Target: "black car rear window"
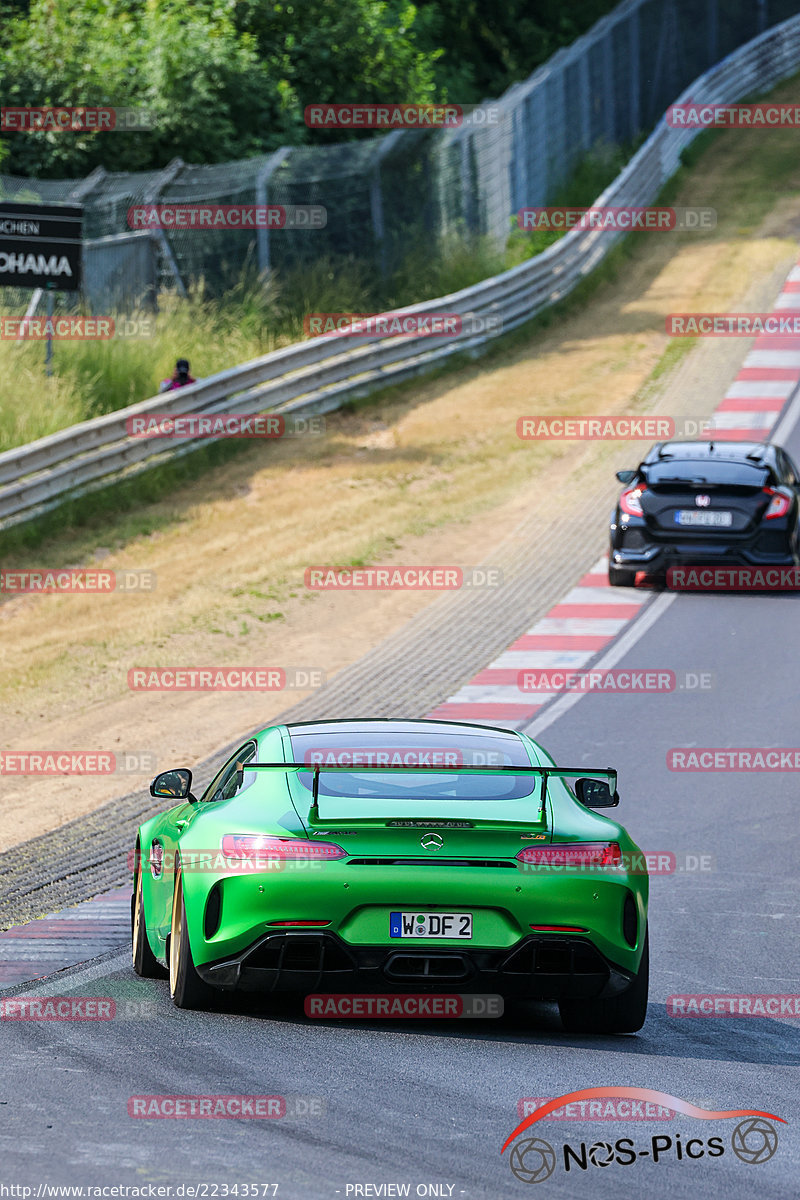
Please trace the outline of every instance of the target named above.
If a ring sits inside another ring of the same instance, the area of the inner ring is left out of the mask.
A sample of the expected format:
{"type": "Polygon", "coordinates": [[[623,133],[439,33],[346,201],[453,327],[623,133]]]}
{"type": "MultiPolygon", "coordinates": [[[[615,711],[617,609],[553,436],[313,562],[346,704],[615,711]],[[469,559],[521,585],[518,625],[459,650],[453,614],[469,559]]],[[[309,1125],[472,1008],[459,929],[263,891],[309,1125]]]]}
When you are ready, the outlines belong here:
{"type": "MultiPolygon", "coordinates": [[[[353,767],[353,772],[339,770],[320,773],[319,795],[408,799],[513,799],[529,795],[541,787],[541,777],[534,775],[497,774],[467,775],[457,771],[437,772],[436,766],[454,767],[465,766],[487,767],[532,766],[523,744],[516,739],[430,730],[380,731],[290,732],[294,762],[353,767]],[[358,766],[404,766],[418,769],[406,772],[358,772],[358,766]]],[[[298,781],[310,791],[312,787],[312,773],[298,772],[298,781]]]]}
{"type": "Polygon", "coordinates": [[[769,470],[755,464],[731,461],[723,461],[697,458],[692,460],[666,460],[649,465],[645,468],[647,482],[657,486],[677,481],[725,486],[764,487],[770,476],[769,470]]]}

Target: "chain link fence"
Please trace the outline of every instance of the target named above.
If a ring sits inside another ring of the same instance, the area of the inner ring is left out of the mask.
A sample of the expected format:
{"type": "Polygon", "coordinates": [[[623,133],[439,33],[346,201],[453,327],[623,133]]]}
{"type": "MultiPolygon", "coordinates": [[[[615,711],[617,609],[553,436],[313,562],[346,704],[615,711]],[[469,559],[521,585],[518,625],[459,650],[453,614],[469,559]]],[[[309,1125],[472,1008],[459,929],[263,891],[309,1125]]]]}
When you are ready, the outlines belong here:
{"type": "MultiPolygon", "coordinates": [[[[214,295],[237,283],[247,264],[280,272],[331,255],[352,255],[386,274],[413,244],[433,245],[452,234],[484,235],[499,249],[505,245],[517,209],[548,204],[588,153],[600,146],[635,144],[693,79],[759,33],[800,11],[800,0],[626,0],[571,46],[560,51],[525,81],[471,112],[460,127],[430,131],[404,130],[337,145],[288,147],[271,154],[223,164],[196,167],[176,160],[161,171],[114,174],[98,169],[85,179],[53,181],[0,176],[0,199],[85,204],[84,298],[91,311],[129,311],[154,302],[160,289],[173,288],[181,292],[201,277],[214,295]],[[136,204],[231,204],[322,205],[328,211],[325,228],[312,229],[131,232],[127,214],[136,204]]],[[[6,303],[21,302],[4,289],[6,303]]]]}

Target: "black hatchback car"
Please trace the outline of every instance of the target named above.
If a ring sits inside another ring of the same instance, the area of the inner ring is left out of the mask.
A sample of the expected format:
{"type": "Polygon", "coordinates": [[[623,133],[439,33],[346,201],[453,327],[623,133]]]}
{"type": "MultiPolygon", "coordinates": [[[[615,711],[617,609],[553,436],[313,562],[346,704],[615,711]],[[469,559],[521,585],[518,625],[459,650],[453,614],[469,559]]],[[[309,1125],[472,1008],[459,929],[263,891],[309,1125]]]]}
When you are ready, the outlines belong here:
{"type": "Polygon", "coordinates": [[[650,577],[662,577],[670,567],[692,565],[796,566],[800,561],[798,518],[800,483],[797,467],[784,449],[769,443],[714,441],[673,441],[656,444],[636,469],[617,472],[617,479],[625,485],[610,524],[609,584],[634,587],[637,571],[650,577]]]}

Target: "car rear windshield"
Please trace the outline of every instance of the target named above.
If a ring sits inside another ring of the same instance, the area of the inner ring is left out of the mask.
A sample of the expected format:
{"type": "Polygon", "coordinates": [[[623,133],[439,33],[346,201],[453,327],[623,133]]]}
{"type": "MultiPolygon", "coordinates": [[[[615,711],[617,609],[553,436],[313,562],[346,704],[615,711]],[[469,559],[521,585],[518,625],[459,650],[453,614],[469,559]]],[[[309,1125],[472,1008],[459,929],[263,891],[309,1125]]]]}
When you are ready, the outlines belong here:
{"type": "Polygon", "coordinates": [[[664,460],[647,466],[646,471],[647,482],[653,485],[666,484],[677,481],[683,481],[689,484],[695,483],[726,486],[741,486],[759,488],[765,486],[769,477],[769,470],[751,463],[701,459],[689,460],[664,460]]]}
{"type": "MultiPolygon", "coordinates": [[[[517,739],[432,731],[418,732],[412,729],[401,733],[373,731],[290,733],[294,761],[321,766],[353,767],[352,771],[320,771],[318,795],[397,799],[507,800],[531,795],[541,787],[541,777],[534,775],[517,775],[511,772],[475,775],[459,773],[457,767],[495,767],[532,766],[524,746],[517,739]],[[359,772],[359,766],[411,768],[405,771],[359,772]],[[437,767],[456,768],[447,772],[437,771],[437,767]]],[[[300,771],[297,776],[299,783],[310,791],[313,785],[313,772],[300,771]]]]}

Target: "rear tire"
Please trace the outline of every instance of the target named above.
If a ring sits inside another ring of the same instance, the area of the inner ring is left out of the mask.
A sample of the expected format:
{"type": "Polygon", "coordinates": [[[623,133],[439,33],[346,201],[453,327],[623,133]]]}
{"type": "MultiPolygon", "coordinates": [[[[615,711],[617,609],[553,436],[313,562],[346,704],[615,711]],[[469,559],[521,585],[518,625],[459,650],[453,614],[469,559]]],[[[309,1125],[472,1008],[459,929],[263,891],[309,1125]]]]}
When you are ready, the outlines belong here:
{"type": "Polygon", "coordinates": [[[185,905],[183,895],[181,867],[177,865],[176,870],[169,950],[169,973],[171,997],[175,1006],[182,1009],[205,1010],[210,1007],[216,991],[199,976],[193,962],[189,941],[185,905]]]}
{"type": "Polygon", "coordinates": [[[134,973],[143,978],[162,978],[167,974],[152,952],[147,935],[143,895],[141,856],[138,846],[136,853],[137,861],[133,894],[131,900],[131,924],[132,958],[134,973]]]}
{"type": "Polygon", "coordinates": [[[609,565],[608,570],[609,586],[635,587],[636,572],[627,569],[609,565]]]}
{"type": "Polygon", "coordinates": [[[643,952],[638,973],[627,990],[619,995],[599,1000],[559,1000],[559,1010],[563,1026],[568,1033],[633,1033],[641,1029],[646,1019],[649,984],[649,932],[646,928],[643,952]]]}

